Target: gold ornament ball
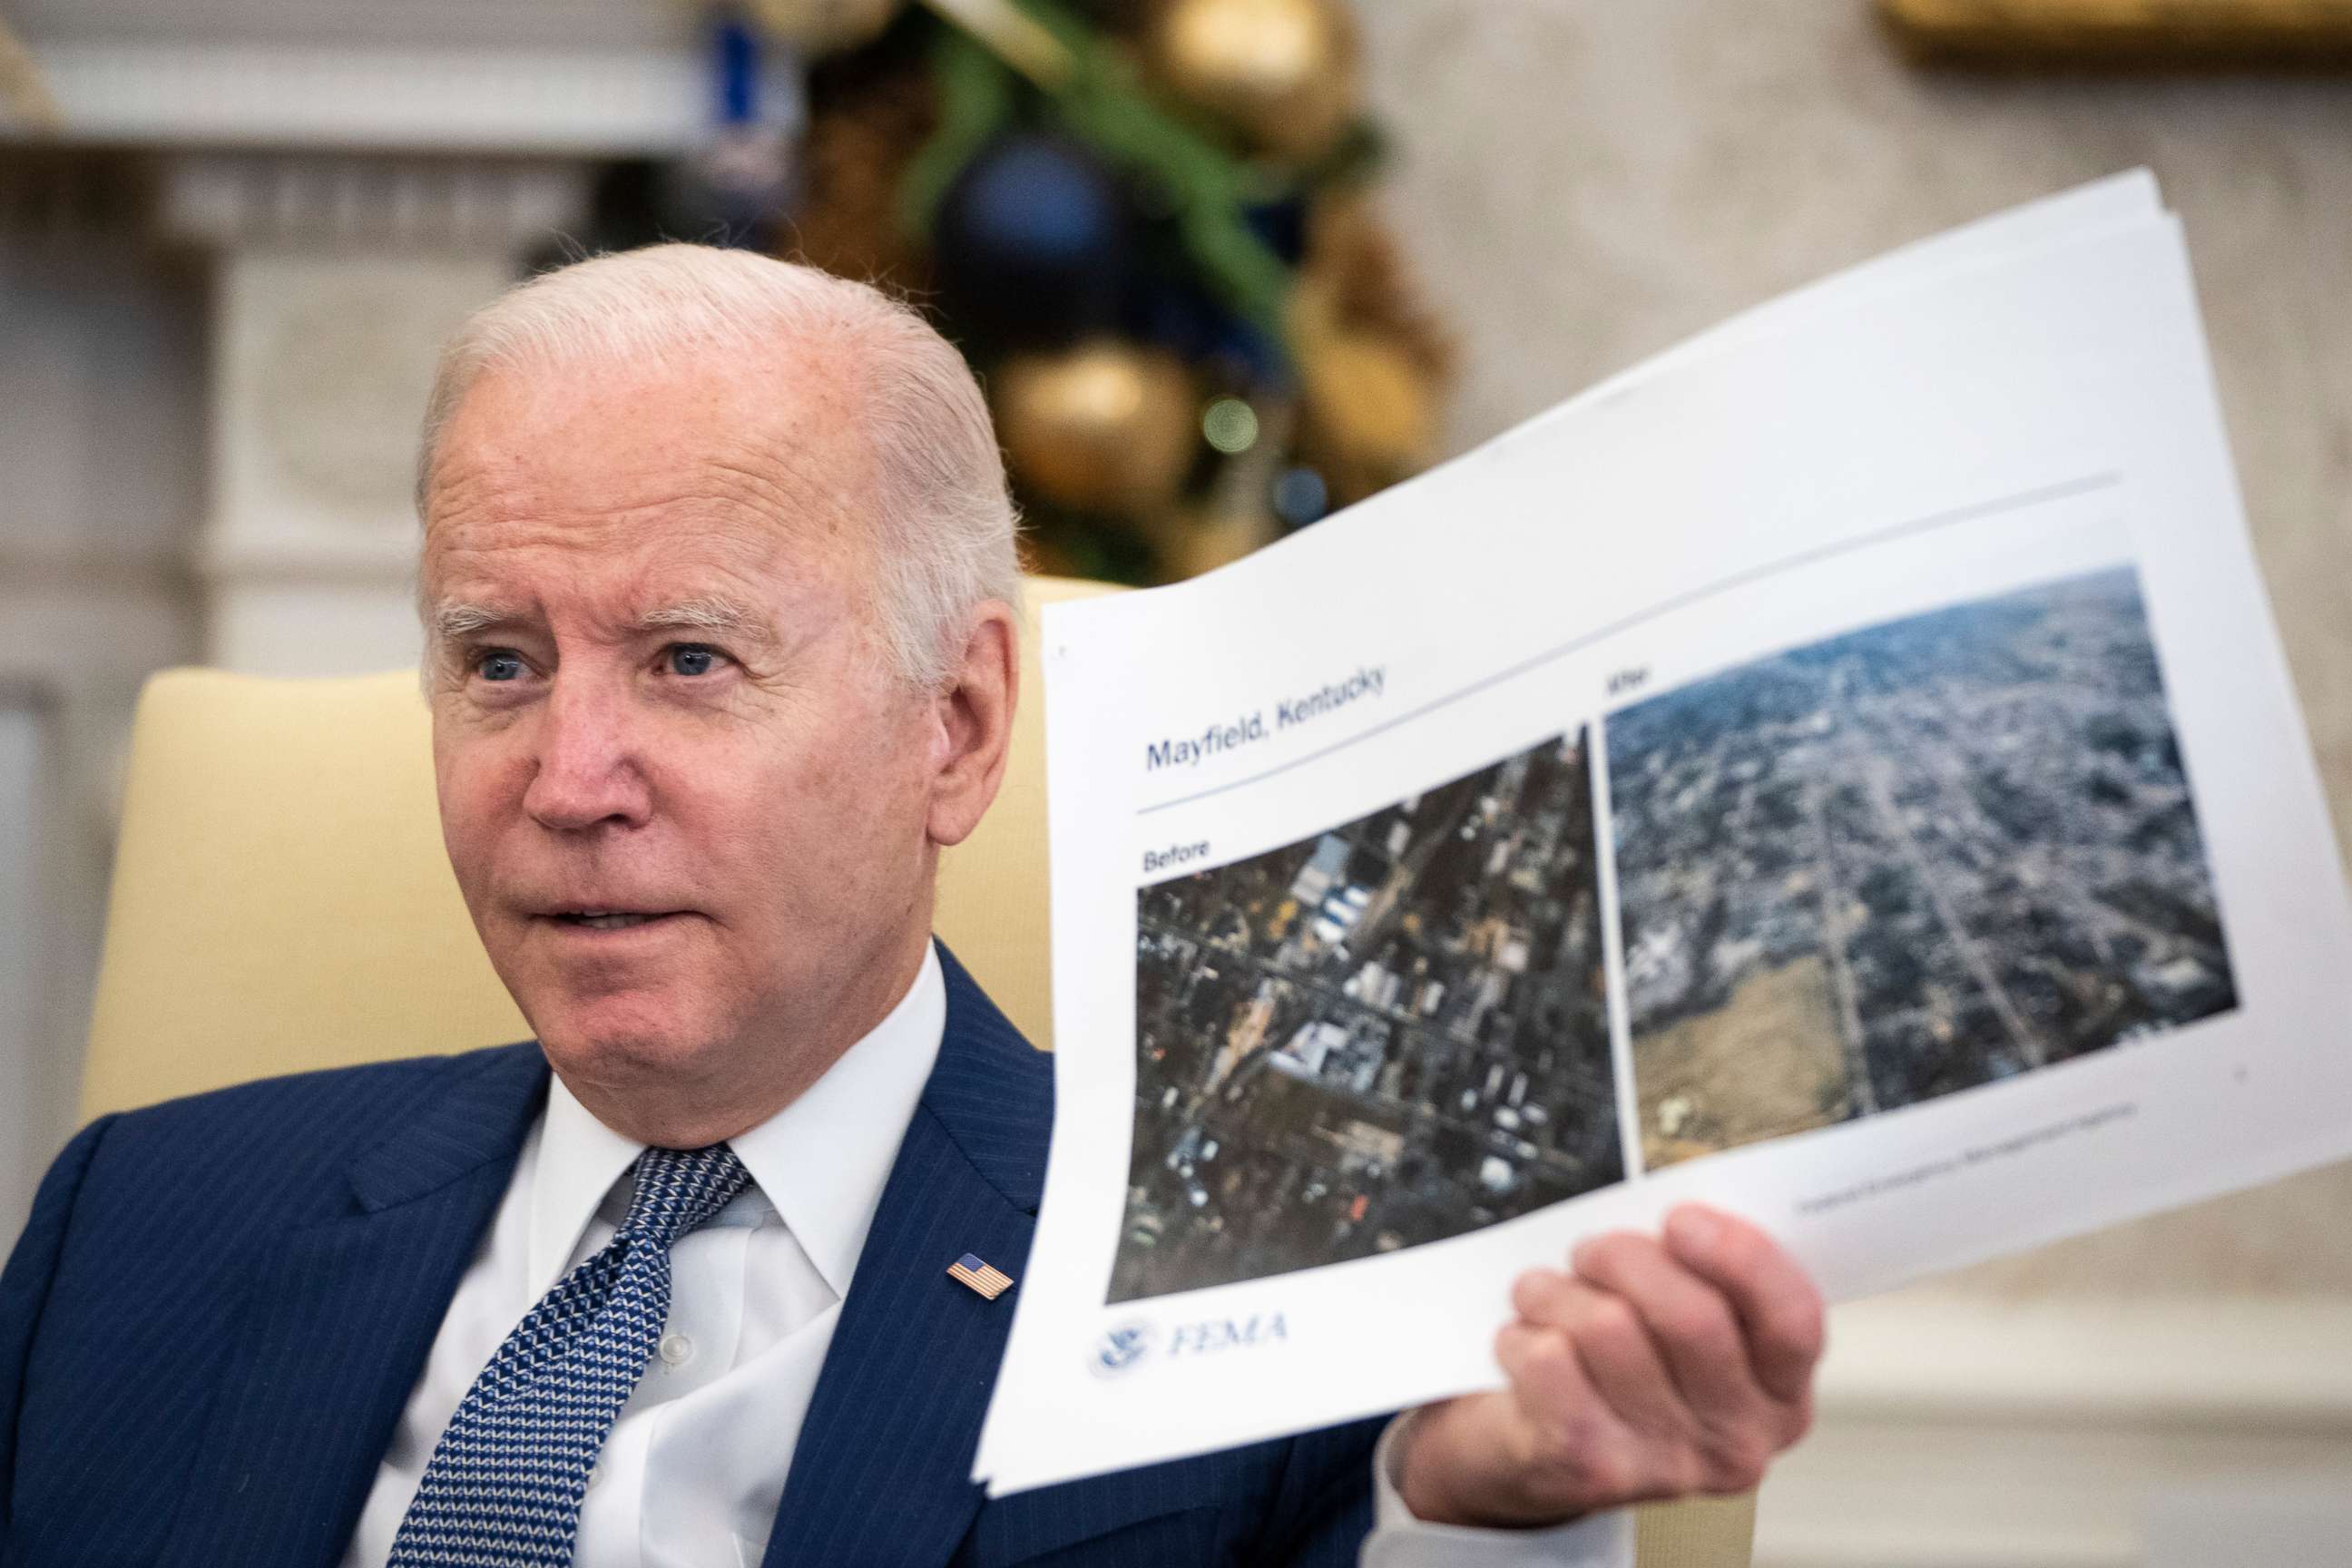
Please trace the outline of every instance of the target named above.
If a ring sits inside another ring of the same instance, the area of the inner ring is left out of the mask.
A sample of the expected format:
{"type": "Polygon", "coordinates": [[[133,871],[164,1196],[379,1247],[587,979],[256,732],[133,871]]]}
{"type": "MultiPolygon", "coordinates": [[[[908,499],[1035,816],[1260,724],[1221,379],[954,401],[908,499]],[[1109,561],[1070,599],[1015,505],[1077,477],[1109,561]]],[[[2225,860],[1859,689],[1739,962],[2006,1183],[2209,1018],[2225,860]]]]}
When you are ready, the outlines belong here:
{"type": "Polygon", "coordinates": [[[1176,0],[1163,12],[1151,40],[1151,56],[1160,76],[1177,95],[1234,128],[1252,145],[1285,158],[1308,160],[1331,146],[1355,112],[1358,100],[1353,32],[1340,0],[1176,0]]]}
{"type": "Polygon", "coordinates": [[[1112,340],[1097,340],[1064,353],[1021,354],[1004,363],[993,378],[993,396],[1001,437],[1014,472],[1036,497],[1085,510],[1128,511],[1162,504],[1181,481],[1198,452],[1194,390],[1181,363],[1167,353],[1112,340]]]}
{"type": "Polygon", "coordinates": [[[751,0],[750,11],[754,23],[768,36],[788,42],[810,55],[824,55],[857,47],[877,37],[903,7],[906,0],[751,0]]]}
{"type": "Polygon", "coordinates": [[[1350,501],[1420,470],[1434,458],[1438,437],[1438,403],[1433,383],[1401,348],[1370,333],[1339,332],[1302,351],[1299,367],[1303,409],[1319,456],[1333,468],[1334,489],[1350,501]]]}
{"type": "Polygon", "coordinates": [[[1164,581],[1174,582],[1195,577],[1244,557],[1281,536],[1280,523],[1270,512],[1262,514],[1233,513],[1203,515],[1184,520],[1185,526],[1167,531],[1170,535],[1161,545],[1164,581]]]}

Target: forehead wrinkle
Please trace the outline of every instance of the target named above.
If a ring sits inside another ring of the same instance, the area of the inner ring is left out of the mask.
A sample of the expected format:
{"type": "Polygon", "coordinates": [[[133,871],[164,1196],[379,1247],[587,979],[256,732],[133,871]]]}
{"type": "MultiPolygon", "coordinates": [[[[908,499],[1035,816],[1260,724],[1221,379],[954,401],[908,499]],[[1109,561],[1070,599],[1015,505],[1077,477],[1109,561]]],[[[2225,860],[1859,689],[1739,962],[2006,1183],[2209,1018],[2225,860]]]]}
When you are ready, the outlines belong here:
{"type": "MultiPolygon", "coordinates": [[[[838,388],[707,385],[691,425],[681,434],[640,444],[624,427],[594,479],[541,458],[538,442],[506,420],[484,427],[502,434],[451,441],[436,467],[424,542],[425,575],[476,598],[500,598],[501,558],[549,547],[592,560],[640,555],[639,545],[667,555],[665,535],[692,536],[706,567],[760,584],[765,600],[771,576],[853,578],[870,571],[874,542],[859,522],[874,481],[867,446],[843,407],[838,388]]],[[[688,581],[659,584],[656,566],[645,596],[696,594],[703,585],[688,581]]],[[[507,390],[528,397],[541,390],[526,383],[507,390]]]]}
{"type": "Polygon", "coordinates": [[[482,529],[496,530],[499,545],[584,545],[602,550],[609,534],[670,521],[684,526],[736,521],[758,526],[728,530],[753,552],[762,554],[770,544],[794,541],[856,547],[847,496],[823,484],[821,461],[739,461],[713,455],[702,458],[686,473],[656,485],[652,475],[616,497],[608,488],[592,500],[548,492],[544,487],[482,474],[454,486],[436,508],[425,542],[463,551],[485,548],[478,539],[482,529]]]}
{"type": "Polygon", "coordinates": [[[719,489],[784,525],[814,524],[842,542],[858,548],[863,541],[855,524],[860,508],[856,494],[868,477],[845,465],[835,442],[831,451],[804,444],[775,447],[732,441],[705,456],[701,466],[714,478],[719,489]]]}
{"type": "Polygon", "coordinates": [[[478,599],[536,602],[555,571],[559,581],[580,586],[600,578],[611,583],[614,569],[638,580],[669,563],[688,540],[705,564],[724,575],[755,579],[788,535],[761,510],[705,487],[587,510],[572,506],[541,510],[525,499],[445,517],[424,541],[424,585],[478,599]]]}
{"type": "Polygon", "coordinates": [[[419,520],[424,538],[428,544],[436,533],[436,521],[454,514],[464,514],[478,506],[477,491],[496,491],[498,480],[488,464],[466,465],[445,458],[435,466],[425,497],[425,509],[419,520]]]}

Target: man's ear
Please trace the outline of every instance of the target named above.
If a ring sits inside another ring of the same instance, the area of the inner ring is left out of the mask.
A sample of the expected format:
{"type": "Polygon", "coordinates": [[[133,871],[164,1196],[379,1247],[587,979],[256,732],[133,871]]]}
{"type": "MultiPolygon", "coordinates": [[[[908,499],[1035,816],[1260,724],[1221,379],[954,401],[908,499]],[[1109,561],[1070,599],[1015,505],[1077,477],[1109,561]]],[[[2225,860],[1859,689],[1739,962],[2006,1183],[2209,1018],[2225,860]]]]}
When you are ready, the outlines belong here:
{"type": "Polygon", "coordinates": [[[1019,683],[1018,634],[1014,610],[1001,600],[989,600],[971,612],[959,659],[945,688],[934,700],[932,795],[928,826],[929,838],[941,847],[959,844],[973,831],[998,791],[1007,757],[1019,683]]]}

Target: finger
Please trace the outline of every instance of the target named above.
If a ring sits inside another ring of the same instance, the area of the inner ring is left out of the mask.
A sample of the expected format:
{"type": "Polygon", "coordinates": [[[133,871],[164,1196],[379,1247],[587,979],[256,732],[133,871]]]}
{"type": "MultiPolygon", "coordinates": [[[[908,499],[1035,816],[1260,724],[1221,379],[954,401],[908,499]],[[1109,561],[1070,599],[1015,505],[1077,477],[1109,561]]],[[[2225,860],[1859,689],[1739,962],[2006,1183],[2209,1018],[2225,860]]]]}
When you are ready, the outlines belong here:
{"type": "Polygon", "coordinates": [[[1668,1215],[1664,1234],[1667,1248],[1681,1265],[1722,1290],[1742,1325],[1756,1378],[1768,1392],[1786,1404],[1804,1399],[1826,1341],[1822,1298],[1801,1267],[1762,1230],[1735,1216],[1696,1205],[1684,1205],[1668,1215]]]}
{"type": "Polygon", "coordinates": [[[1653,1338],[1680,1396],[1703,1426],[1712,1426],[1761,1405],[1766,1396],[1751,1367],[1739,1322],[1728,1299],[1718,1289],[1675,1260],[1657,1240],[1628,1232],[1596,1237],[1577,1247],[1575,1269],[1582,1279],[1624,1299],[1653,1338]]]}
{"type": "Polygon", "coordinates": [[[1640,1442],[1591,1383],[1572,1346],[1561,1331],[1520,1321],[1505,1326],[1496,1336],[1496,1352],[1521,1413],[1547,1444],[1549,1463],[1568,1468],[1605,1490],[1614,1491],[1626,1484],[1640,1442]]]}
{"type": "Polygon", "coordinates": [[[1567,1335],[1590,1384],[1628,1426],[1659,1437],[1683,1441],[1694,1436],[1691,1416],[1648,1331],[1625,1298],[1552,1270],[1535,1270],[1522,1276],[1513,1289],[1513,1307],[1529,1322],[1556,1329],[1567,1335]]]}
{"type": "Polygon", "coordinates": [[[1602,1412],[1606,1405],[1591,1387],[1566,1337],[1557,1331],[1517,1321],[1498,1331],[1495,1342],[1496,1355],[1521,1405],[1532,1413],[1602,1412]]]}

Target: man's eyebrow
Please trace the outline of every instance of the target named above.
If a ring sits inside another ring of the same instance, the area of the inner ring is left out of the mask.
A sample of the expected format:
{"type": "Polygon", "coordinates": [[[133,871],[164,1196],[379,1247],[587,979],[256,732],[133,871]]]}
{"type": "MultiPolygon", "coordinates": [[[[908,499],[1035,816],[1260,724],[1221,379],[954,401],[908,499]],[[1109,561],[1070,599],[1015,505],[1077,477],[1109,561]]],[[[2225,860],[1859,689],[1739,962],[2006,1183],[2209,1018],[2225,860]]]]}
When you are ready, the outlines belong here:
{"type": "Polygon", "coordinates": [[[521,613],[514,610],[463,601],[445,601],[435,605],[430,614],[430,627],[437,638],[454,640],[490,627],[515,623],[522,618],[521,613]]]}
{"type": "Polygon", "coordinates": [[[772,639],[772,633],[766,620],[738,601],[719,595],[708,595],[651,609],[637,617],[635,628],[640,631],[684,629],[768,641],[772,639]]]}
{"type": "MultiPolygon", "coordinates": [[[[721,595],[704,595],[650,609],[636,617],[630,629],[639,633],[682,629],[767,643],[776,640],[768,621],[740,602],[721,595]]],[[[529,618],[528,611],[464,601],[445,601],[432,607],[428,622],[437,640],[454,641],[488,629],[516,625],[529,618]]]]}

